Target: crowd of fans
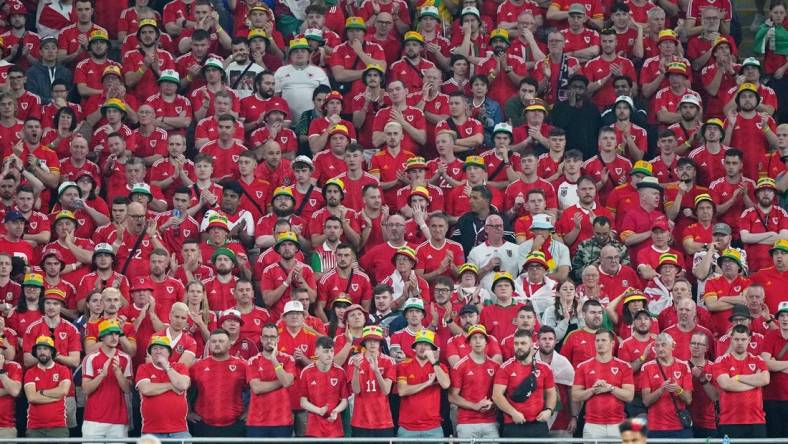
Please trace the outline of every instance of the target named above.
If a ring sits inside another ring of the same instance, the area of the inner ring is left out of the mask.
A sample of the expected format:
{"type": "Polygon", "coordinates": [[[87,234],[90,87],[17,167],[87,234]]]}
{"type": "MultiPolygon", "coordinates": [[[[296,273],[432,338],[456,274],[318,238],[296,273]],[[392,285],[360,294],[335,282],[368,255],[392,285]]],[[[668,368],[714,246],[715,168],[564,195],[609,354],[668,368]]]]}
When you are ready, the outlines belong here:
{"type": "Polygon", "coordinates": [[[123,0],[0,0],[0,438],[82,436],[94,440],[149,434],[162,438],[214,437],[394,437],[422,438],[569,437],[608,439],[743,437],[788,438],[788,192],[788,37],[785,1],[755,2],[758,14],[750,30],[742,30],[729,0],[123,0]],[[753,32],[752,46],[741,50],[741,34],[753,32]]]}

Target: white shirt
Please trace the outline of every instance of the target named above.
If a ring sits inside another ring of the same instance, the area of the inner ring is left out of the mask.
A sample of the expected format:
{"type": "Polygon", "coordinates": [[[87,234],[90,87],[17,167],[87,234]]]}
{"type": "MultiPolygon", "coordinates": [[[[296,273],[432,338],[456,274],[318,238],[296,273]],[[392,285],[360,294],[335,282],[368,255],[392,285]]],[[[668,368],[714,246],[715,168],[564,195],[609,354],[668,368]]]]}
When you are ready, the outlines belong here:
{"type": "Polygon", "coordinates": [[[302,113],[313,108],[312,94],[315,88],[321,84],[329,86],[329,80],[324,70],[311,64],[301,69],[297,68],[292,65],[286,65],[279,68],[275,73],[275,93],[281,93],[282,97],[288,102],[290,109],[295,120],[299,119],[302,113]]]}
{"type": "Polygon", "coordinates": [[[579,197],[577,193],[577,183],[570,183],[563,179],[560,184],[554,188],[558,199],[559,209],[564,210],[578,204],[579,202],[579,197]]]}
{"type": "Polygon", "coordinates": [[[263,67],[255,63],[248,59],[246,63],[240,64],[237,62],[233,62],[224,68],[229,80],[229,85],[240,99],[251,96],[254,92],[254,80],[257,74],[264,71],[263,67]],[[237,86],[233,87],[242,74],[243,72],[243,77],[238,82],[237,86]],[[247,65],[250,68],[247,70],[247,65]],[[250,61],[252,64],[249,66],[250,61]]]}
{"type": "MultiPolygon", "coordinates": [[[[501,259],[500,272],[510,272],[514,278],[519,272],[518,264],[517,245],[508,241],[504,241],[502,245],[498,247],[494,247],[485,242],[478,245],[471,250],[468,256],[467,261],[476,265],[480,268],[485,266],[494,257],[501,259]]],[[[481,278],[480,285],[483,289],[491,290],[494,273],[492,270],[481,278]]]]}

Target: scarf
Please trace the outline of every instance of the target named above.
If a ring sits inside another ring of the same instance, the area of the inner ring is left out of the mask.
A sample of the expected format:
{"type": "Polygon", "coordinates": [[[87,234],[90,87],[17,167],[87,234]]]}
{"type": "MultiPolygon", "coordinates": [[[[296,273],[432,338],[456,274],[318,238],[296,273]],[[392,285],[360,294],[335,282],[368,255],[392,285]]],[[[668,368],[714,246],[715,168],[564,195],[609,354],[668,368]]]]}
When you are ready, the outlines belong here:
{"type": "Polygon", "coordinates": [[[753,52],[760,55],[766,54],[766,52],[770,50],[776,54],[785,56],[788,55],[788,31],[783,25],[775,26],[769,26],[762,24],[755,35],[753,47],[753,52]]]}

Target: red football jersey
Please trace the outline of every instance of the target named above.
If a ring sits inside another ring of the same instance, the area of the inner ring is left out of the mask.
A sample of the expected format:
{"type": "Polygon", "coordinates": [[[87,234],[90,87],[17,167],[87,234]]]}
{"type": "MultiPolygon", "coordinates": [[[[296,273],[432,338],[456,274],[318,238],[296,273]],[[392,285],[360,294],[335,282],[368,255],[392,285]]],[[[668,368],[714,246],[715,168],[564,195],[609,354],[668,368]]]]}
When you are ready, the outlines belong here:
{"type": "MultiPolygon", "coordinates": [[[[394,427],[389,404],[388,396],[383,393],[378,386],[377,379],[372,370],[368,361],[365,357],[361,362],[359,370],[359,383],[361,391],[354,395],[354,406],[350,424],[354,427],[369,429],[382,429],[394,427]]],[[[395,384],[397,379],[395,361],[389,356],[381,354],[377,357],[378,370],[384,379],[388,379],[395,384]]],[[[345,370],[349,380],[353,377],[355,367],[353,363],[348,363],[345,370]]],[[[335,349],[339,347],[335,345],[335,349]]]]}
{"type": "MultiPolygon", "coordinates": [[[[440,427],[441,421],[440,407],[441,389],[436,380],[432,385],[410,396],[401,397],[399,421],[399,426],[411,431],[423,431],[440,427]]],[[[429,360],[421,364],[416,358],[408,358],[397,365],[397,382],[405,382],[409,385],[415,385],[425,383],[435,371],[429,360]]],[[[440,368],[448,374],[449,370],[446,365],[441,363],[440,368]]]]}
{"type": "MultiPolygon", "coordinates": [[[[6,428],[15,427],[15,408],[16,398],[7,393],[0,397],[0,427],[6,428]]],[[[19,363],[12,361],[6,361],[2,367],[9,379],[13,381],[21,383],[23,378],[23,371],[21,366],[19,363]]],[[[5,389],[1,381],[0,383],[0,388],[5,389]]]]}
{"type": "MultiPolygon", "coordinates": [[[[765,417],[763,406],[763,389],[759,387],[743,392],[730,392],[719,388],[719,404],[720,408],[719,421],[720,425],[739,424],[765,424],[765,417]]],[[[768,371],[765,361],[761,358],[748,353],[743,360],[736,359],[732,354],[726,354],[718,358],[714,363],[712,372],[715,383],[723,373],[732,378],[737,375],[750,375],[763,371],[768,371]]]]}
{"type": "MultiPolygon", "coordinates": [[[[293,424],[293,416],[289,390],[281,386],[273,390],[262,394],[251,394],[249,404],[246,425],[251,427],[272,426],[289,426],[293,424]]],[[[277,380],[276,372],[271,361],[259,354],[249,360],[246,369],[246,380],[247,384],[256,379],[262,382],[271,382],[277,380]]],[[[291,356],[280,352],[277,356],[277,361],[283,366],[283,370],[297,379],[295,362],[291,356]]]]}
{"type": "MultiPolygon", "coordinates": [[[[173,390],[168,390],[163,393],[153,396],[147,396],[141,395],[141,405],[140,412],[142,419],[142,433],[175,433],[188,431],[186,420],[188,409],[186,392],[177,393],[173,390]]],[[[170,381],[166,371],[157,367],[151,363],[143,363],[137,370],[135,381],[135,386],[139,386],[140,382],[147,381],[153,383],[166,383],[170,381]]],[[[189,376],[189,371],[184,364],[175,362],[171,366],[174,371],[185,376],[189,376]]]]}
{"type": "MultiPolygon", "coordinates": [[[[469,356],[464,356],[451,370],[451,387],[459,390],[459,395],[471,403],[475,403],[485,399],[492,399],[492,390],[499,364],[488,357],[482,363],[478,363],[469,356]]],[[[457,410],[457,424],[476,424],[495,423],[497,419],[497,411],[494,407],[484,412],[461,408],[457,410]]]]}
{"type": "Polygon", "coordinates": [[[305,436],[320,437],[342,437],[344,433],[341,415],[334,421],[328,421],[328,413],[338,405],[341,401],[349,396],[347,382],[344,370],[335,364],[326,372],[320,370],[315,363],[304,368],[299,376],[298,383],[301,397],[305,397],[313,404],[319,406],[327,406],[327,414],[323,417],[310,412],[307,415],[307,424],[305,436]]]}
{"type": "MultiPolygon", "coordinates": [[[[692,374],[686,361],[675,359],[669,366],[663,366],[656,360],[644,363],[640,371],[641,386],[649,388],[652,393],[660,388],[666,379],[679,386],[685,391],[692,391],[693,385],[692,374]]],[[[650,430],[681,430],[683,427],[676,413],[676,409],[686,409],[687,405],[679,397],[665,391],[656,401],[648,407],[648,422],[650,430]]]]}
{"type": "MultiPolygon", "coordinates": [[[[121,389],[113,373],[110,373],[94,392],[87,396],[85,403],[84,420],[89,421],[112,424],[128,424],[127,406],[125,400],[125,394],[121,389]]],[[[100,347],[97,351],[86,356],[82,366],[82,377],[86,379],[92,379],[98,376],[106,362],[114,357],[108,356],[100,347]]],[[[119,360],[120,368],[124,376],[130,381],[133,377],[131,357],[120,350],[115,350],[119,360]]]]}
{"type": "MultiPolygon", "coordinates": [[[[576,368],[574,384],[589,389],[597,380],[603,380],[612,385],[620,388],[625,384],[634,385],[633,373],[628,363],[615,357],[605,363],[594,358],[583,362],[576,368]]],[[[586,401],[586,422],[596,424],[618,424],[627,417],[624,408],[624,402],[619,400],[611,393],[596,394],[586,401]]]]}
{"type": "MultiPolygon", "coordinates": [[[[65,396],[60,399],[49,403],[39,404],[29,403],[27,413],[27,429],[37,429],[61,427],[66,428],[65,396]]],[[[24,385],[33,384],[36,391],[45,390],[50,390],[58,387],[61,382],[66,380],[71,381],[72,379],[71,371],[65,366],[58,363],[52,362],[48,368],[44,368],[39,364],[29,368],[25,371],[24,378],[24,385]]]]}
{"type": "Polygon", "coordinates": [[[194,402],[194,412],[198,414],[207,425],[214,427],[220,427],[229,426],[239,419],[244,411],[243,398],[243,392],[246,387],[246,361],[232,356],[225,360],[219,361],[212,357],[200,360],[191,367],[190,374],[192,385],[197,389],[197,398],[194,402]]]}
{"type": "MultiPolygon", "coordinates": [[[[494,381],[495,385],[505,385],[506,389],[505,393],[510,404],[525,417],[527,422],[535,422],[538,415],[545,407],[545,403],[544,398],[546,389],[555,388],[555,382],[553,377],[553,373],[549,365],[542,362],[537,362],[535,371],[536,377],[536,388],[525,402],[516,402],[511,397],[513,393],[523,380],[530,376],[532,369],[532,364],[523,364],[513,358],[502,364],[496,373],[494,381]]],[[[504,412],[504,424],[513,424],[511,416],[504,412]]]]}

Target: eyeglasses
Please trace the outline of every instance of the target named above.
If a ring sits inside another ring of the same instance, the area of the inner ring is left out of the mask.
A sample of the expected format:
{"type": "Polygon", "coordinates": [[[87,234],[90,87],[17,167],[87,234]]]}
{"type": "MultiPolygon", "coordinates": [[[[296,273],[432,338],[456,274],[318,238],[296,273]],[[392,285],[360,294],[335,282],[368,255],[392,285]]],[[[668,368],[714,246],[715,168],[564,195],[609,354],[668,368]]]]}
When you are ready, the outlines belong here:
{"type": "Polygon", "coordinates": [[[451,292],[451,289],[447,288],[436,288],[433,290],[437,293],[447,293],[451,292]]]}
{"type": "Polygon", "coordinates": [[[146,216],[144,215],[140,215],[128,214],[128,217],[136,219],[144,218],[146,216]]]}
{"type": "Polygon", "coordinates": [[[24,76],[9,76],[8,79],[11,80],[19,80],[24,78],[24,76]]]}

